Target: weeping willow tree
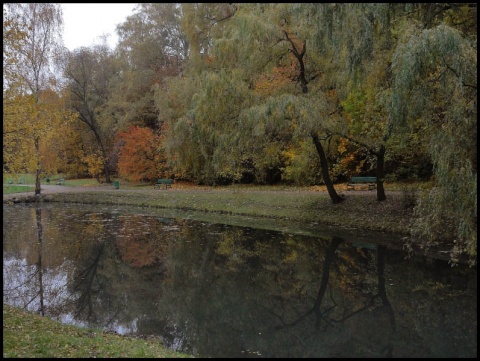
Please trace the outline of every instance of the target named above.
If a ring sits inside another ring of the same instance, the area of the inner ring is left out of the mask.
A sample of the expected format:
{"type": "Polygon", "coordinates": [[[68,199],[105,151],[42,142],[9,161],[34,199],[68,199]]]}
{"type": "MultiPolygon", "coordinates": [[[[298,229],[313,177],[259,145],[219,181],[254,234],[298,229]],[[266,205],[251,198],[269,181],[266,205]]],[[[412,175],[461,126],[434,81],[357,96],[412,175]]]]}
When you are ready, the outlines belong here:
{"type": "Polygon", "coordinates": [[[306,61],[306,44],[309,34],[305,21],[305,7],[293,4],[197,4],[183,6],[183,29],[188,38],[190,50],[186,71],[181,78],[171,79],[163,86],[157,86],[156,100],[165,129],[167,151],[181,174],[190,176],[198,182],[214,183],[216,179],[227,178],[236,182],[250,172],[258,183],[269,182],[282,171],[284,156],[295,138],[309,138],[311,146],[323,153],[322,175],[337,203],[344,200],[336,194],[328,174],[328,166],[321,139],[326,136],[319,125],[327,120],[323,89],[317,84],[309,84],[318,74],[314,51],[306,61]]]}
{"type": "Polygon", "coordinates": [[[239,160],[242,156],[242,146],[237,146],[240,135],[239,130],[238,119],[240,111],[250,102],[251,96],[247,84],[238,79],[238,72],[227,73],[222,70],[218,72],[204,72],[184,78],[171,79],[167,84],[168,92],[157,88],[156,105],[163,110],[160,117],[164,123],[165,141],[165,148],[177,173],[177,177],[194,179],[197,183],[213,185],[222,181],[238,181],[241,177],[241,168],[239,160]]]}
{"type": "Polygon", "coordinates": [[[245,147],[253,153],[254,164],[257,170],[269,165],[282,164],[282,158],[299,138],[308,139],[318,154],[322,177],[333,203],[343,202],[344,198],[338,195],[329,174],[329,168],[323,142],[329,136],[325,132],[325,125],[331,120],[328,115],[334,105],[327,101],[325,82],[320,76],[319,52],[313,48],[311,25],[310,6],[302,4],[242,4],[230,22],[228,30],[213,42],[212,53],[217,66],[228,68],[242,69],[243,79],[256,97],[256,103],[249,108],[244,108],[238,125],[244,128],[239,132],[244,136],[240,143],[247,145],[255,138],[254,147],[245,147]]]}
{"type": "Polygon", "coordinates": [[[451,260],[456,263],[462,255],[467,255],[472,264],[476,263],[477,243],[477,68],[476,35],[470,36],[442,23],[437,26],[427,29],[420,25],[412,27],[405,32],[406,36],[397,48],[393,58],[392,68],[394,75],[391,109],[391,122],[398,127],[409,127],[419,122],[428,130],[424,140],[427,144],[434,166],[434,186],[422,196],[415,210],[415,219],[412,225],[412,242],[420,242],[423,247],[436,245],[443,240],[453,243],[451,250],[451,260]]]}
{"type": "MultiPolygon", "coordinates": [[[[398,134],[392,131],[388,116],[388,106],[390,99],[392,78],[391,67],[391,59],[398,40],[399,26],[407,19],[417,15],[419,10],[410,4],[367,4],[351,3],[349,4],[318,4],[311,7],[311,13],[313,33],[312,40],[314,49],[318,52],[322,71],[333,101],[337,107],[333,109],[336,119],[326,128],[327,132],[342,138],[343,144],[349,144],[349,149],[357,148],[356,154],[363,154],[363,158],[356,168],[357,173],[361,167],[377,175],[377,201],[387,200],[384,187],[384,180],[386,176],[386,161],[393,159],[402,151],[396,145],[398,141],[398,134]]],[[[344,168],[344,176],[351,176],[348,171],[344,168]]],[[[350,152],[345,159],[354,159],[350,152]]],[[[406,144],[403,149],[409,149],[406,144]]]]}
{"type": "Polygon", "coordinates": [[[221,36],[227,22],[235,12],[235,6],[231,4],[181,4],[181,27],[175,36],[185,38],[185,44],[188,44],[188,58],[185,62],[185,70],[177,77],[172,77],[155,86],[155,104],[159,111],[159,119],[164,137],[163,148],[168,156],[170,165],[173,167],[176,177],[189,179],[202,184],[215,184],[218,178],[223,176],[232,177],[231,149],[226,149],[225,134],[231,133],[238,107],[243,101],[242,84],[236,83],[236,76],[212,69],[211,44],[214,38],[221,36]],[[227,157],[219,156],[223,152],[227,157]]]}

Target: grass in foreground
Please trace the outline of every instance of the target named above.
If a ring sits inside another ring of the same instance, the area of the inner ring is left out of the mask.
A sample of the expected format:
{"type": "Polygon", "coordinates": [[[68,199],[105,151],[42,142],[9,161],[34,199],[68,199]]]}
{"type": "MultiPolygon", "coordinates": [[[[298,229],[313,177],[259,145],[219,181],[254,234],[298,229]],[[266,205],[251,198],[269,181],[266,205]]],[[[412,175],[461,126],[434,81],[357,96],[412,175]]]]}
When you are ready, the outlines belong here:
{"type": "Polygon", "coordinates": [[[4,304],[3,309],[3,358],[48,358],[52,357],[59,358],[89,358],[93,357],[112,358],[190,358],[191,356],[164,348],[159,339],[147,340],[122,336],[91,329],[86,329],[60,324],[47,317],[43,317],[36,314],[24,311],[4,304]]]}

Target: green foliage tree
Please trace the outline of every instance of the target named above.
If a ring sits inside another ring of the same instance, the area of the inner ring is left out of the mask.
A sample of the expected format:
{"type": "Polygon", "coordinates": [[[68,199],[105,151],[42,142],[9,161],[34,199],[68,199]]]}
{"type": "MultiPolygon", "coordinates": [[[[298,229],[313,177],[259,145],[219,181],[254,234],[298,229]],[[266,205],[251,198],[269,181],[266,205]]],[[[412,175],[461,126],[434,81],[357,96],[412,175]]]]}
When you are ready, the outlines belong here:
{"type": "Polygon", "coordinates": [[[212,60],[212,50],[213,40],[220,38],[228,26],[228,21],[232,19],[237,12],[237,5],[232,3],[192,3],[190,4],[182,4],[181,9],[182,14],[181,23],[181,29],[186,37],[188,45],[188,68],[185,69],[185,73],[201,73],[203,69],[209,69],[212,60]]]}
{"type": "Polygon", "coordinates": [[[192,138],[192,133],[189,118],[189,111],[191,102],[198,85],[197,79],[190,79],[185,77],[179,78],[175,77],[166,80],[164,86],[157,85],[155,91],[155,105],[161,110],[159,118],[163,125],[162,129],[165,136],[165,149],[169,162],[173,169],[177,177],[192,179],[193,167],[200,165],[197,161],[198,152],[195,150],[196,145],[192,138]]]}
{"type": "MultiPolygon", "coordinates": [[[[422,241],[425,247],[437,244],[439,240],[450,239],[454,241],[451,252],[452,260],[457,261],[461,255],[468,254],[472,263],[476,263],[477,229],[477,154],[476,150],[477,142],[476,134],[477,118],[476,100],[477,94],[477,65],[476,34],[464,33],[442,22],[441,24],[425,29],[419,24],[413,24],[402,40],[394,55],[392,67],[395,75],[393,87],[391,110],[391,118],[396,127],[409,127],[419,121],[429,131],[424,134],[434,166],[434,187],[423,196],[415,209],[416,216],[412,228],[412,235],[422,241]]],[[[476,11],[471,11],[467,19],[470,23],[470,16],[476,16],[476,11]]]]}
{"type": "Polygon", "coordinates": [[[188,65],[182,77],[169,79],[165,84],[159,84],[156,88],[156,103],[160,111],[160,119],[165,136],[165,145],[167,153],[178,176],[192,179],[199,183],[213,184],[223,180],[231,181],[239,178],[241,174],[239,162],[234,153],[237,148],[233,146],[238,129],[235,125],[243,103],[249,101],[247,86],[243,81],[241,72],[225,72],[218,68],[214,71],[206,70],[213,67],[213,59],[210,42],[215,34],[221,34],[226,27],[226,20],[232,17],[235,7],[227,4],[187,4],[182,7],[183,16],[182,29],[188,37],[189,51],[188,65]],[[230,103],[224,100],[231,99],[230,103]]]}
{"type": "MultiPolygon", "coordinates": [[[[392,51],[390,26],[388,15],[391,11],[388,4],[319,4],[310,8],[312,30],[311,43],[317,54],[322,73],[329,74],[323,77],[332,107],[330,115],[333,119],[326,128],[326,133],[338,137],[342,137],[358,147],[366,149],[369,154],[365,160],[370,161],[376,169],[377,181],[377,199],[382,202],[386,197],[383,185],[386,143],[390,136],[385,108],[387,102],[389,78],[388,67],[389,55],[392,51]]],[[[356,157],[346,154],[350,161],[358,161],[356,157]]],[[[345,151],[345,142],[338,142],[345,151]]],[[[353,175],[345,171],[344,177],[353,175]]],[[[337,172],[341,171],[341,167],[336,166],[337,172]]]]}
{"type": "Polygon", "coordinates": [[[160,128],[158,121],[159,112],[155,106],[153,86],[157,84],[161,84],[166,77],[177,76],[182,72],[184,63],[188,55],[188,45],[184,33],[180,30],[181,13],[181,5],[172,3],[146,3],[137,5],[134,14],[128,17],[126,21],[116,28],[120,39],[116,51],[118,58],[122,65],[122,71],[114,88],[107,105],[117,116],[120,129],[133,125],[146,126],[156,130],[160,128]]]}
{"type": "Polygon", "coordinates": [[[221,179],[228,180],[240,180],[241,174],[239,160],[242,156],[240,145],[236,146],[236,142],[239,136],[238,117],[243,105],[249,102],[251,95],[245,83],[238,78],[238,74],[221,71],[217,73],[205,73],[193,79],[180,79],[172,81],[169,90],[169,97],[159,97],[158,105],[171,110],[164,113],[167,151],[176,160],[176,168],[180,175],[191,177],[200,183],[213,184],[221,179]],[[182,105],[187,107],[188,112],[183,113],[175,99],[191,93],[191,101],[182,105]],[[225,98],[230,98],[231,102],[225,102],[225,98]],[[178,94],[177,89],[183,94],[178,94]]]}

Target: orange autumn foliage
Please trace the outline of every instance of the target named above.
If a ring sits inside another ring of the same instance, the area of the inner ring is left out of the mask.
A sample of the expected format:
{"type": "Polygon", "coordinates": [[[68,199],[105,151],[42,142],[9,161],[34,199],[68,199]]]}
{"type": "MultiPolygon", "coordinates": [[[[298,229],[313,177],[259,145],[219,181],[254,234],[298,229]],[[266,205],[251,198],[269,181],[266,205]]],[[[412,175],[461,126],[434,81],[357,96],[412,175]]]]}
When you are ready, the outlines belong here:
{"type": "MultiPolygon", "coordinates": [[[[300,66],[298,61],[292,53],[290,52],[287,59],[287,64],[281,65],[274,67],[269,75],[262,75],[255,85],[255,89],[261,96],[271,96],[276,91],[285,87],[296,83],[300,72],[300,66]]],[[[289,34],[288,37],[291,43],[290,48],[294,47],[300,52],[305,48],[305,44],[295,37],[293,34],[289,34]]]]}
{"type": "Polygon", "coordinates": [[[274,67],[270,75],[262,75],[255,85],[255,89],[260,95],[265,96],[270,96],[276,91],[283,88],[289,84],[295,84],[293,79],[295,75],[295,70],[292,65],[289,67],[274,67]]]}
{"type": "Polygon", "coordinates": [[[138,182],[144,180],[151,180],[155,179],[161,175],[161,169],[164,168],[165,159],[160,150],[160,137],[154,134],[151,129],[137,126],[131,126],[125,132],[121,132],[117,134],[118,139],[123,143],[120,149],[118,163],[118,168],[119,176],[134,182],[138,182]]]}

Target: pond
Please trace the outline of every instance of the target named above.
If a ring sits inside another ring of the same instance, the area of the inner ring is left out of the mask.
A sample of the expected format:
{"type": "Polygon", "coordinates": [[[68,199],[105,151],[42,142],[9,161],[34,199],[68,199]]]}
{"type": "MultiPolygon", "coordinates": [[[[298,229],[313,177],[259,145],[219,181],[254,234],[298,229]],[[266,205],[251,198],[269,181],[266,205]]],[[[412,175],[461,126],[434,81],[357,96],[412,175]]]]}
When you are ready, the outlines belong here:
{"type": "Polygon", "coordinates": [[[123,334],[146,336],[154,335],[167,347],[199,357],[316,357],[477,357],[477,286],[476,269],[461,265],[452,268],[446,261],[419,255],[406,258],[404,251],[370,241],[354,241],[334,235],[311,235],[196,220],[152,210],[102,206],[44,204],[3,206],[3,285],[4,303],[31,310],[68,324],[99,328],[123,334]]]}

